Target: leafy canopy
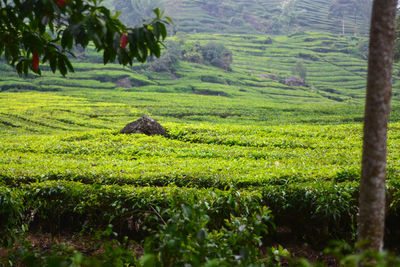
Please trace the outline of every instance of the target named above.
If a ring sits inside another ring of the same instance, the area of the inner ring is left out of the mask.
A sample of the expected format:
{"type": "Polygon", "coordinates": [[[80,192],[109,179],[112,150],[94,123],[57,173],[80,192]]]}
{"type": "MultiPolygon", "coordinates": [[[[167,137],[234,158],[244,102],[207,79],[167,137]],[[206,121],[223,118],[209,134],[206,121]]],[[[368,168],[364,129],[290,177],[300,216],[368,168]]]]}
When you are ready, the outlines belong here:
{"type": "Polygon", "coordinates": [[[117,60],[122,65],[132,64],[135,59],[143,63],[150,56],[160,57],[161,45],[167,34],[166,25],[173,21],[157,9],[153,10],[156,16],[147,24],[133,28],[128,28],[118,18],[118,14],[113,14],[97,0],[0,0],[0,56],[4,55],[7,62],[15,67],[19,74],[28,75],[29,71],[41,74],[39,63],[48,63],[53,72],[59,71],[64,76],[69,72],[75,71],[68,57],[73,55],[73,46],[88,47],[89,41],[93,43],[97,51],[103,51],[103,58],[104,64],[117,60]]]}

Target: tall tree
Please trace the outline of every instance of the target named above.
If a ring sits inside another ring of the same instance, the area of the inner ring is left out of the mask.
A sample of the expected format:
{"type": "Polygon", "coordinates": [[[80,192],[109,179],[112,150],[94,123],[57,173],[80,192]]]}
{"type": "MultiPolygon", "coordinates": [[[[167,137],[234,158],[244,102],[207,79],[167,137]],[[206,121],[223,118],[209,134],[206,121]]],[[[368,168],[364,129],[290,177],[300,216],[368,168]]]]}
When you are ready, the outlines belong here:
{"type": "Polygon", "coordinates": [[[337,18],[341,20],[342,28],[342,35],[346,34],[345,33],[345,22],[346,16],[348,17],[353,16],[354,20],[354,28],[355,34],[358,25],[357,20],[359,18],[369,22],[369,17],[371,12],[371,8],[372,0],[332,0],[331,5],[329,9],[328,18],[337,18]]]}
{"type": "MultiPolygon", "coordinates": [[[[354,18],[354,34],[357,34],[356,30],[358,26],[357,23],[357,19],[360,18],[360,20],[363,20],[363,22],[367,22],[369,23],[370,16],[371,14],[372,0],[351,0],[352,4],[352,11],[354,18]]],[[[363,27],[364,23],[362,23],[363,27]]]]}
{"type": "Polygon", "coordinates": [[[368,67],[367,90],[365,112],[364,137],[362,163],[362,169],[359,204],[358,239],[368,241],[364,248],[379,250],[383,248],[384,227],[385,215],[385,183],[386,167],[387,145],[387,127],[389,115],[392,86],[392,69],[395,33],[395,20],[397,0],[374,0],[371,22],[368,67]]]}
{"type": "Polygon", "coordinates": [[[48,62],[52,72],[59,70],[63,76],[73,69],[68,56],[73,54],[73,46],[87,47],[89,41],[93,43],[97,51],[103,51],[103,63],[112,62],[117,59],[120,64],[132,64],[133,60],[145,61],[149,55],[160,56],[160,46],[167,34],[165,24],[169,23],[162,18],[162,13],[157,9],[155,10],[156,16],[150,23],[134,28],[128,28],[114,15],[97,0],[0,0],[0,56],[4,55],[7,62],[16,67],[18,73],[27,75],[29,71],[40,74],[40,63],[48,62]]]}
{"type": "Polygon", "coordinates": [[[371,14],[372,0],[352,0],[354,3],[355,8],[354,12],[363,18],[369,18],[371,14]]]}
{"type": "Polygon", "coordinates": [[[113,2],[115,10],[121,12],[120,17],[121,21],[122,21],[129,26],[135,26],[143,24],[144,20],[149,18],[152,15],[153,11],[156,7],[164,9],[165,4],[164,0],[114,0],[113,2]]]}
{"type": "Polygon", "coordinates": [[[345,33],[345,15],[353,10],[353,6],[354,2],[347,0],[333,0],[329,10],[328,18],[334,17],[340,19],[342,23],[342,35],[346,34],[345,33]]]}
{"type": "Polygon", "coordinates": [[[304,12],[303,10],[297,10],[296,7],[297,3],[298,5],[298,0],[285,0],[283,1],[282,1],[280,9],[281,9],[281,13],[279,17],[280,24],[282,25],[286,33],[289,34],[291,31],[296,30],[296,27],[298,23],[298,18],[300,14],[304,12]]]}

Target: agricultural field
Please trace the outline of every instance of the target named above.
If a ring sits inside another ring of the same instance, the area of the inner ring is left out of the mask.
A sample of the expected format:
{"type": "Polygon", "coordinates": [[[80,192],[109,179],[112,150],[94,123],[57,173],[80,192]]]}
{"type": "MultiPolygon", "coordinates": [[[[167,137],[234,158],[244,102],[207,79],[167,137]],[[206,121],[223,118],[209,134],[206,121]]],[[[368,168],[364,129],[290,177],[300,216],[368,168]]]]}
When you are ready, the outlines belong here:
{"type": "MultiPolygon", "coordinates": [[[[127,23],[133,22],[138,23],[137,16],[150,17],[152,8],[159,7],[166,10],[166,14],[174,19],[174,25],[171,31],[191,33],[206,33],[261,34],[286,34],[293,31],[309,31],[328,32],[339,35],[343,30],[342,16],[337,16],[330,14],[331,0],[297,0],[285,1],[289,3],[287,10],[283,10],[283,1],[277,0],[226,0],[222,1],[214,0],[154,0],[150,1],[142,0],[136,1],[139,12],[127,1],[106,0],[102,2],[109,8],[122,11],[122,20],[127,23]],[[281,15],[285,13],[287,17],[281,15]]],[[[368,32],[370,5],[365,1],[363,6],[355,9],[350,6],[344,12],[344,33],[352,35],[366,35],[368,32]]]]}
{"type": "MultiPolygon", "coordinates": [[[[270,36],[227,34],[179,34],[169,39],[190,47],[211,42],[221,43],[232,52],[233,62],[229,71],[206,64],[200,64],[179,60],[170,72],[153,72],[145,65],[136,64],[125,68],[112,64],[104,66],[98,54],[90,49],[74,60],[75,72],[65,77],[45,71],[42,76],[19,77],[10,66],[0,63],[0,200],[7,204],[0,212],[1,218],[8,218],[2,226],[24,223],[24,228],[31,233],[73,234],[90,235],[110,228],[113,233],[139,242],[164,220],[175,218],[166,212],[164,219],[158,216],[178,202],[187,199],[207,203],[207,215],[212,225],[221,225],[223,220],[235,215],[252,214],[257,207],[269,207],[277,231],[271,231],[272,240],[268,244],[284,243],[279,234],[282,230],[301,243],[306,242],[317,248],[324,247],[330,239],[343,239],[353,243],[355,234],[362,140],[362,127],[366,72],[366,58],[360,47],[366,40],[362,37],[338,37],[331,33],[307,32],[288,36],[270,36]],[[166,128],[167,136],[124,135],[119,132],[125,125],[146,114],[156,119],[166,128]],[[291,86],[284,83],[285,78],[295,75],[292,70],[300,60],[306,68],[307,75],[304,86],[291,86]],[[128,79],[132,85],[128,88],[119,86],[120,79],[128,79]]],[[[392,109],[389,134],[387,247],[397,249],[399,239],[400,167],[399,145],[400,131],[400,94],[399,81],[400,65],[395,65],[392,109]]]]}
{"type": "MultiPolygon", "coordinates": [[[[246,203],[246,199],[271,209],[276,225],[288,229],[301,240],[305,239],[316,247],[333,238],[343,238],[351,241],[354,237],[361,150],[361,123],[315,125],[311,124],[262,125],[242,125],[233,123],[193,122],[161,122],[167,130],[167,136],[123,135],[112,119],[103,119],[94,116],[81,118],[90,111],[106,109],[110,118],[116,115],[117,105],[93,105],[81,99],[63,96],[52,96],[47,93],[12,93],[5,95],[10,102],[13,97],[13,106],[23,106],[27,110],[41,109],[43,114],[25,120],[23,115],[12,117],[7,126],[2,128],[0,174],[2,192],[8,194],[9,190],[18,195],[23,204],[25,213],[32,214],[31,230],[58,233],[66,231],[81,231],[85,229],[105,229],[111,224],[119,235],[127,235],[134,239],[143,234],[142,227],[154,228],[154,221],[140,224],[141,218],[154,207],[165,210],[176,197],[189,195],[208,200],[213,205],[209,212],[223,212],[213,216],[229,216],[229,204],[217,201],[217,196],[228,197],[231,192],[240,192],[235,201],[246,203]],[[59,109],[71,109],[75,110],[63,120],[58,117],[52,118],[51,112],[57,115],[59,109]],[[132,224],[140,225],[132,230],[132,224]],[[15,129],[7,132],[6,127],[15,129]]],[[[399,170],[400,159],[398,154],[399,146],[400,126],[397,121],[390,124],[389,142],[388,175],[387,179],[391,202],[388,211],[388,231],[390,238],[386,244],[396,244],[398,236],[399,170]]]]}

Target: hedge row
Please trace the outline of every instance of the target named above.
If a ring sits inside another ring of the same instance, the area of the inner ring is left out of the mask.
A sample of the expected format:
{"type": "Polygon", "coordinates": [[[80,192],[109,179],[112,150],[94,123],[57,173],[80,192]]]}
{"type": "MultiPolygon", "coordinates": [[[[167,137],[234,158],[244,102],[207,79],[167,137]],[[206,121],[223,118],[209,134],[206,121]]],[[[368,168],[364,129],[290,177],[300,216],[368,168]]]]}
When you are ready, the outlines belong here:
{"type": "MultiPolygon", "coordinates": [[[[161,219],[158,215],[163,210],[169,208],[171,202],[179,200],[186,201],[190,204],[201,198],[209,203],[210,214],[215,224],[220,224],[225,218],[229,218],[231,214],[241,215],[251,211],[250,206],[258,207],[262,204],[259,192],[234,192],[215,190],[203,190],[173,187],[156,187],[108,186],[95,184],[89,185],[77,182],[59,181],[50,181],[41,183],[34,183],[26,185],[21,188],[10,189],[5,187],[1,187],[0,194],[12,199],[10,192],[15,195],[18,200],[23,202],[23,205],[18,205],[14,208],[26,216],[20,216],[20,224],[24,223],[29,224],[31,228],[52,232],[68,231],[73,232],[84,230],[99,230],[107,228],[110,224],[114,226],[114,231],[135,237],[146,233],[146,228],[153,228],[167,218],[161,219]]],[[[0,216],[6,218],[15,216],[9,212],[2,212],[0,216]]]]}
{"type": "MultiPolygon", "coordinates": [[[[268,186],[254,190],[228,191],[174,187],[141,187],[110,185],[88,185],[77,182],[61,181],[48,181],[48,182],[28,184],[19,189],[9,189],[1,186],[0,199],[10,199],[2,203],[1,217],[2,223],[12,221],[16,214],[20,214],[21,221],[33,228],[39,228],[43,231],[55,232],[64,231],[70,231],[75,232],[84,229],[105,229],[109,224],[113,225],[116,232],[133,237],[141,237],[147,233],[144,229],[154,228],[155,224],[161,223],[161,219],[155,215],[162,210],[167,209],[172,201],[180,198],[189,202],[200,198],[206,200],[209,205],[209,216],[215,224],[219,224],[226,218],[233,214],[240,216],[250,212],[249,207],[268,206],[274,214],[277,225],[291,227],[293,234],[301,236],[317,237],[319,241],[334,238],[342,238],[351,239],[354,233],[357,210],[357,197],[358,187],[357,183],[349,182],[335,185],[331,184],[313,183],[279,186],[268,186]]],[[[392,200],[388,213],[391,221],[398,222],[396,213],[400,204],[400,192],[391,190],[392,200]]],[[[398,227],[394,223],[390,232],[396,232],[398,227]]]]}
{"type": "MultiPolygon", "coordinates": [[[[354,237],[356,225],[356,216],[358,209],[358,182],[346,182],[338,184],[328,183],[308,183],[261,187],[256,189],[236,190],[201,189],[169,186],[165,187],[141,187],[91,184],[91,185],[68,181],[47,181],[47,182],[27,184],[18,189],[14,188],[0,187],[0,196],[1,206],[0,215],[2,228],[27,224],[32,228],[50,232],[92,230],[108,228],[109,223],[113,225],[116,232],[133,237],[140,238],[147,234],[145,229],[153,228],[163,220],[156,215],[170,206],[171,202],[180,199],[190,204],[199,199],[206,200],[209,205],[209,215],[214,224],[218,225],[231,215],[242,216],[252,211],[254,207],[266,206],[271,209],[277,225],[289,227],[294,235],[301,237],[308,236],[311,242],[326,241],[333,238],[343,238],[350,240],[354,237]]],[[[400,206],[400,191],[391,185],[388,190],[388,225],[387,230],[392,240],[400,238],[399,217],[398,213],[400,206]]]]}

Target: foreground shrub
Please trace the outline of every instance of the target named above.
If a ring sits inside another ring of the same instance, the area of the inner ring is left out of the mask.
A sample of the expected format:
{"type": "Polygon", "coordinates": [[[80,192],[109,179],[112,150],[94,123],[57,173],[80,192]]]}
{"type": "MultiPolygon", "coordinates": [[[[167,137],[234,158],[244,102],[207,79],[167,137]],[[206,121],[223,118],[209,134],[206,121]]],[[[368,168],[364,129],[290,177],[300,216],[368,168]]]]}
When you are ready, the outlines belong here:
{"type": "Polygon", "coordinates": [[[21,193],[19,191],[0,186],[0,242],[0,246],[7,247],[11,246],[15,241],[17,235],[25,230],[25,225],[23,225],[24,209],[21,193]]]}
{"type": "MultiPolygon", "coordinates": [[[[262,250],[263,246],[262,237],[269,233],[274,227],[270,212],[266,207],[260,208],[254,212],[248,212],[239,217],[231,214],[230,219],[225,219],[223,225],[219,228],[213,228],[208,213],[209,203],[195,197],[189,201],[181,199],[172,202],[171,208],[167,209],[159,215],[162,222],[154,234],[147,238],[145,245],[144,255],[141,259],[142,266],[250,266],[264,266],[267,262],[269,265],[277,263],[279,259],[267,257],[262,259],[262,250]],[[162,219],[163,215],[169,216],[173,214],[167,221],[162,219]]],[[[251,211],[255,207],[249,207],[251,211]]],[[[281,251],[283,255],[286,251],[281,251]]]]}
{"type": "Polygon", "coordinates": [[[144,256],[138,257],[129,245],[127,236],[122,243],[117,240],[102,242],[104,236],[117,236],[117,233],[113,232],[113,226],[109,225],[105,231],[98,235],[99,239],[98,251],[103,253],[86,256],[74,249],[61,245],[56,245],[47,252],[33,247],[27,242],[21,239],[18,246],[9,253],[7,257],[1,259],[0,263],[6,262],[11,265],[23,263],[28,266],[181,266],[278,266],[281,256],[287,256],[288,252],[281,247],[277,249],[271,248],[265,250],[266,246],[263,242],[263,238],[275,229],[270,211],[265,207],[261,207],[257,201],[247,201],[239,202],[240,193],[236,192],[203,199],[194,194],[186,193],[179,195],[173,193],[166,198],[169,204],[168,209],[157,206],[152,207],[153,213],[147,214],[145,225],[151,225],[150,234],[144,243],[144,256]],[[221,206],[228,206],[232,208],[225,210],[230,215],[221,222],[211,219],[209,209],[213,208],[214,202],[221,206]],[[154,227],[154,222],[158,223],[159,227],[154,227]]]}

